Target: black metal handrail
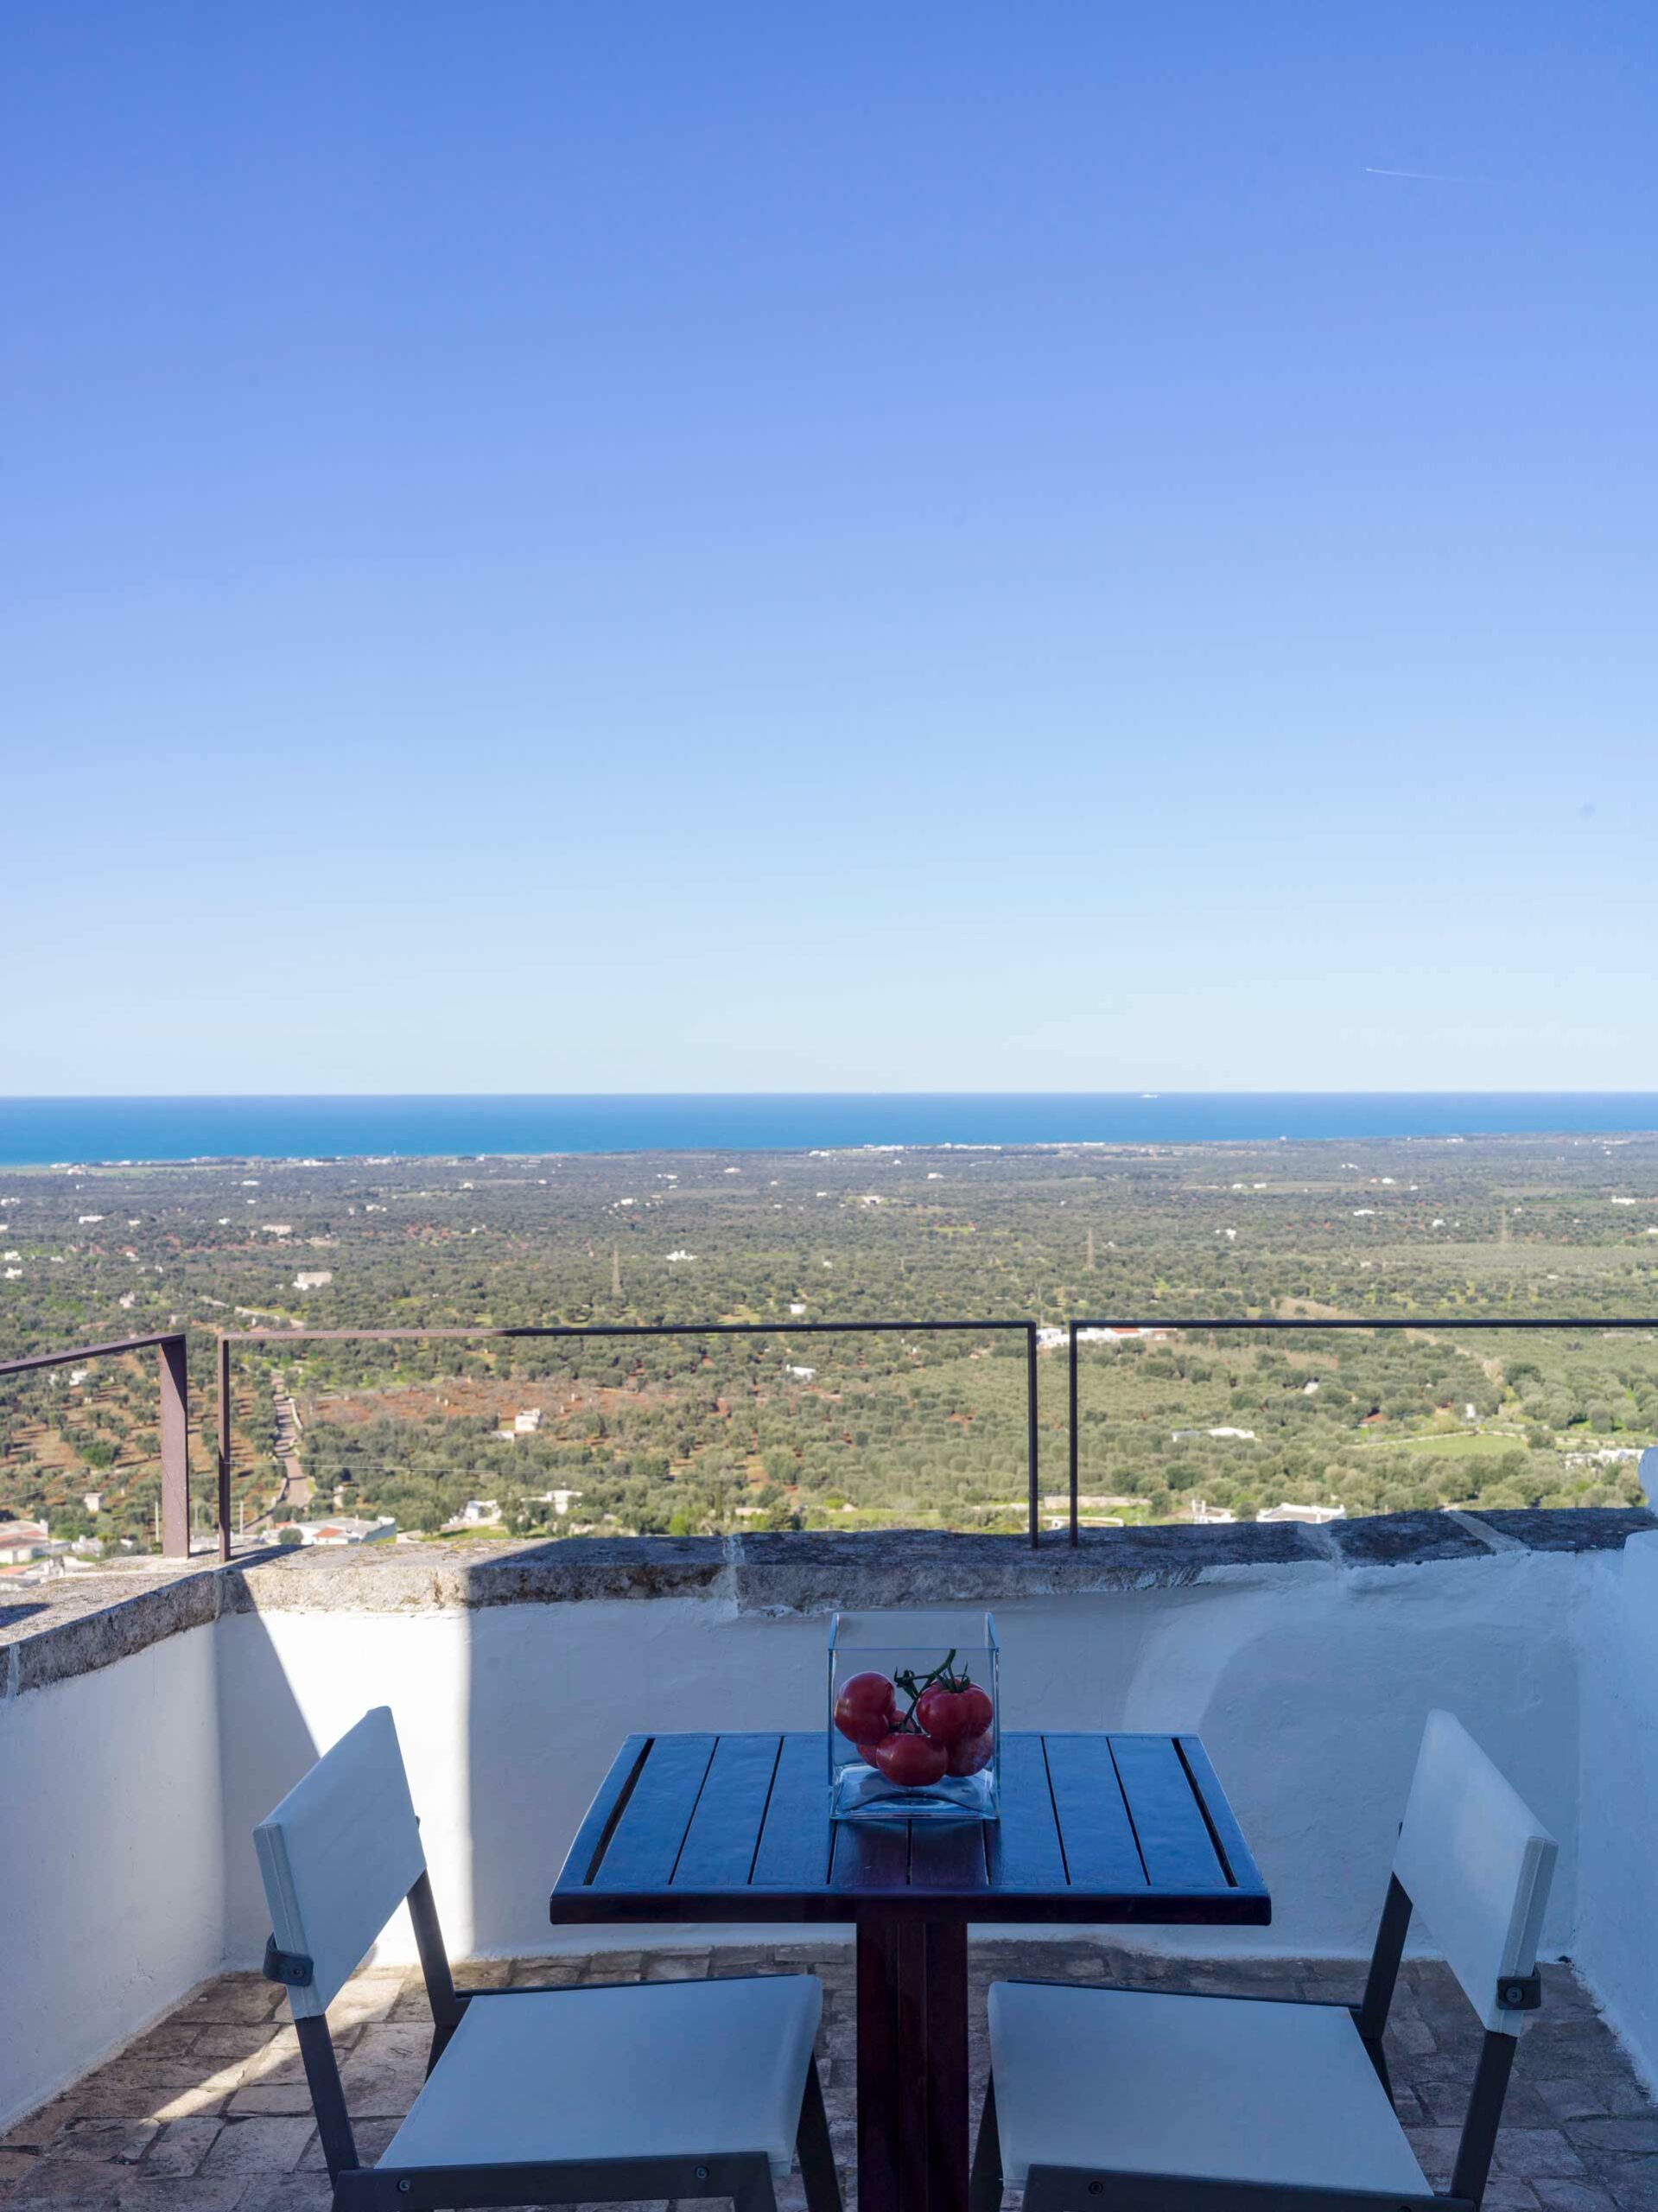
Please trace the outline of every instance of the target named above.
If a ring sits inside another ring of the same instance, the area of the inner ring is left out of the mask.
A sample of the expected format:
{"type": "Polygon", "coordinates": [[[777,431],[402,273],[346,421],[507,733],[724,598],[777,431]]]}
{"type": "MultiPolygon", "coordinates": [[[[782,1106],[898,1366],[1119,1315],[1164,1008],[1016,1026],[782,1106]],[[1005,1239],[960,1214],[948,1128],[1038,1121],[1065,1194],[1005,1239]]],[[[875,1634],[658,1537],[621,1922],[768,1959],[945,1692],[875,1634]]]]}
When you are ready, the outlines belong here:
{"type": "Polygon", "coordinates": [[[1658,1317],[1465,1317],[1452,1315],[1362,1318],[1274,1317],[1232,1317],[1189,1318],[1159,1315],[1152,1318],[1077,1318],[1068,1324],[1069,1545],[1079,1545],[1079,1459],[1078,1353],[1080,1335],[1089,1331],[1110,1331],[1122,1335],[1200,1333],[1245,1331],[1273,1332],[1408,1331],[1617,1331],[1658,1330],[1658,1317]]]}

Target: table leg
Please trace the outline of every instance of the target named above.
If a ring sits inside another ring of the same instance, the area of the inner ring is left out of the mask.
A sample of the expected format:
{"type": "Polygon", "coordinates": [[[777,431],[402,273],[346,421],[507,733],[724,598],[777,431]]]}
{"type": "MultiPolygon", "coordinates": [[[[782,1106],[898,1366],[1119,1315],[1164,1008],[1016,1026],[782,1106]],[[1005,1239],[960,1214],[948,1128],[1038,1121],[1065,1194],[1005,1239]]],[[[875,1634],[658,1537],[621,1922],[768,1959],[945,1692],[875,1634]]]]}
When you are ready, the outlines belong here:
{"type": "Polygon", "coordinates": [[[964,1921],[930,1921],[877,1912],[861,1916],[857,1924],[857,2123],[860,2212],[966,2212],[969,2178],[967,1926],[964,1921]]]}

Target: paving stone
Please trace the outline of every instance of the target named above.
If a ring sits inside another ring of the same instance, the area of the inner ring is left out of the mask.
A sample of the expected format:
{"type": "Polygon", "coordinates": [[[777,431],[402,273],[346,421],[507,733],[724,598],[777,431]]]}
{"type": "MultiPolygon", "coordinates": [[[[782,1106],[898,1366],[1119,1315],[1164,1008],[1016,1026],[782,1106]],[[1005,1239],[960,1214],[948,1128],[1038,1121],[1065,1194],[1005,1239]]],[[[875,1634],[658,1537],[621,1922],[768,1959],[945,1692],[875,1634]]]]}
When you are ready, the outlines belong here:
{"type": "Polygon", "coordinates": [[[387,2023],[365,2028],[359,2044],[339,2069],[348,2112],[371,2117],[406,2115],[425,2078],[431,2039],[429,2027],[387,2023]]]}
{"type": "Polygon", "coordinates": [[[638,1951],[617,1950],[597,1953],[591,1955],[584,1980],[592,1983],[613,1983],[638,1981],[641,1973],[644,1954],[638,1951]]]}
{"type": "MultiPolygon", "coordinates": [[[[261,2023],[218,2023],[191,2030],[192,2042],[187,2056],[194,2061],[211,2060],[219,2063],[249,2059],[267,2045],[284,2024],[274,2019],[261,2023]]],[[[125,2057],[131,2058],[141,2054],[128,2052],[125,2057]]]]}
{"type": "Polygon", "coordinates": [[[647,1954],[644,1961],[643,1979],[649,1982],[702,1980],[708,1978],[710,1951],[679,1951],[647,1954]]]}
{"type": "Polygon", "coordinates": [[[45,2156],[52,2161],[137,2165],[161,2132],[154,2122],[140,2120],[77,2120],[64,2127],[45,2156]]]}
{"type": "Polygon", "coordinates": [[[1619,2056],[1616,2044],[1602,2022],[1585,2018],[1556,2022],[1540,2016],[1526,2027],[1520,2045],[1528,2070],[1541,2076],[1579,2075],[1601,2070],[1610,2058],[1619,2056]]]}
{"type": "Polygon", "coordinates": [[[270,2177],[257,2184],[239,2200],[236,2212],[332,2212],[333,2190],[326,2173],[298,2172],[288,2176],[270,2177]]]}
{"type": "Polygon", "coordinates": [[[241,2088],[232,2096],[226,2108],[226,2118],[240,2119],[251,2115],[308,2114],[314,2111],[308,2088],[304,2080],[263,2083],[241,2088]]]}
{"type": "MultiPolygon", "coordinates": [[[[401,2118],[374,2119],[353,2117],[353,2139],[360,2163],[374,2164],[381,2158],[401,2123],[401,2118]]],[[[302,2175],[327,2171],[320,2136],[314,2133],[301,2158],[297,2170],[302,2175]]]]}
{"type": "Polygon", "coordinates": [[[1543,2012],[1553,2019],[1580,2018],[1598,2020],[1600,2012],[1589,1992],[1576,1980],[1569,1967],[1558,1964],[1543,1964],[1539,1969],[1543,1988],[1543,2012]]]}
{"type": "Polygon", "coordinates": [[[1494,2173],[1489,2179],[1483,2203],[1492,2212],[1535,2212],[1538,2200],[1531,2187],[1517,2177],[1504,2173],[1494,2173]]]}
{"type": "MultiPolygon", "coordinates": [[[[452,1977],[458,1989],[464,1992],[505,1989],[510,1986],[514,1961],[506,1959],[456,1962],[452,1968],[452,1977]]],[[[426,1996],[423,1977],[413,1977],[412,1986],[419,1990],[423,1999],[426,1996]]]]}
{"type": "Polygon", "coordinates": [[[372,1968],[353,1977],[328,2007],[327,2016],[331,2033],[337,2038],[343,2031],[387,2018],[414,1978],[403,1969],[372,1968]]]}
{"type": "Polygon", "coordinates": [[[1634,2075],[1632,2069],[1619,2066],[1610,2066],[1593,2079],[1598,2092],[1611,2114],[1617,2116],[1650,2114],[1655,2109],[1652,2098],[1634,2075]]]}
{"type": "Polygon", "coordinates": [[[105,2212],[115,2204],[118,2183],[125,2169],[60,2162],[43,2158],[34,2161],[32,2170],[14,2185],[3,2202],[7,2207],[46,2205],[73,2209],[73,2212],[105,2212]]]}
{"type": "Polygon", "coordinates": [[[199,2037],[206,2031],[194,2024],[169,2019],[158,2024],[127,2045],[121,2055],[124,2058],[149,2060],[179,2056],[195,2050],[199,2037]]]}
{"type": "Polygon", "coordinates": [[[1581,2177],[1585,2171],[1582,2158],[1563,2133],[1557,2129],[1504,2127],[1498,2133],[1494,2162],[1498,2171],[1526,2177],[1581,2177]]]}
{"type": "Polygon", "coordinates": [[[204,2088],[204,2083],[217,2079],[187,2060],[170,2059],[147,2065],[139,2061],[123,2059],[86,2077],[58,2101],[60,2120],[151,2120],[183,2117],[222,2103],[234,2085],[234,2079],[221,2088],[204,2088]]]}
{"type": "MultiPolygon", "coordinates": [[[[1008,1960],[1004,1971],[1009,1974],[1016,1969],[1032,1978],[1080,1983],[1102,1983],[1106,1978],[1105,1962],[1098,1952],[1068,1949],[1058,1945],[1031,1946],[1031,1954],[1008,1960]]],[[[1001,1978],[1001,1974],[992,1974],[991,1979],[1001,1978]]]]}
{"type": "MultiPolygon", "coordinates": [[[[296,2028],[287,2024],[273,2034],[241,2067],[238,2085],[240,2089],[270,2087],[277,2084],[304,2083],[306,2079],[296,2028]]],[[[371,2031],[370,2028],[358,2028],[348,2031],[352,2041],[344,2048],[355,2049],[362,2036],[371,2031]]],[[[335,2048],[344,2063],[344,2050],[338,2043],[335,2048]]]]}
{"type": "Polygon", "coordinates": [[[708,1973],[710,1978],[733,1978],[775,1970],[774,1954],[770,1948],[746,1946],[722,1946],[710,1951],[708,1973]]]}
{"type": "Polygon", "coordinates": [[[1502,2119],[1504,2126],[1518,2129],[1555,2129],[1562,2125],[1561,2117],[1538,2095],[1535,2087],[1517,2076],[1511,2080],[1504,2104],[1502,2119]]]}
{"type": "Polygon", "coordinates": [[[143,2162],[145,2176],[188,2177],[196,2174],[224,2123],[214,2116],[177,2120],[164,2126],[143,2162]]]}
{"type": "Polygon", "coordinates": [[[1412,2150],[1425,2174],[1434,2183],[1442,2183],[1447,2182],[1454,2164],[1459,2140],[1459,2129],[1449,2126],[1406,2129],[1407,2137],[1412,2150]]]}
{"type": "Polygon", "coordinates": [[[286,2173],[297,2165],[314,2129],[310,2118],[264,2116],[226,2122],[205,2159],[201,2171],[205,2177],[214,2178],[235,2175],[251,2182],[264,2174],[286,2173]]]}
{"type": "Polygon", "coordinates": [[[1534,2180],[1533,2186],[1540,2203],[1550,2212],[1616,2212],[1616,2202],[1606,2190],[1584,2181],[1543,2177],[1534,2180]]]}
{"type": "Polygon", "coordinates": [[[70,2095],[57,2098],[17,2121],[0,2138],[0,2152],[38,2152],[43,2151],[67,2123],[77,2115],[77,2109],[70,2095]]]}
{"type": "Polygon", "coordinates": [[[1646,2115],[1586,2120],[1571,2123],[1567,2131],[1572,2143],[1581,2150],[1623,2156],[1658,2154],[1658,2116],[1646,2115]]]}
{"type": "Polygon", "coordinates": [[[194,2082],[165,2085],[163,2094],[154,2103],[149,2116],[163,2122],[223,2113],[229,2098],[241,2082],[243,2069],[234,2063],[215,2073],[199,2074],[194,2082]]]}
{"type": "Polygon", "coordinates": [[[1433,2126],[1459,2129],[1465,2114],[1473,2078],[1473,2069],[1457,2068],[1447,2074],[1431,2074],[1414,2069],[1395,2072],[1395,2082],[1402,2080],[1414,2093],[1433,2126]]]}
{"type": "Polygon", "coordinates": [[[508,1986],[517,1987],[530,1986],[561,1987],[575,1986],[583,1977],[588,1963],[585,1959],[559,1956],[524,1959],[513,1961],[508,1986]]]}
{"type": "Polygon", "coordinates": [[[1595,2178],[1613,2197],[1622,2212],[1658,2212],[1658,2159],[1636,2158],[1623,2160],[1609,2160],[1595,2168],[1595,2178]]]}
{"type": "Polygon", "coordinates": [[[208,2024],[229,2022],[257,2022],[269,2019],[287,2003],[283,1987],[265,1981],[261,1974],[226,1975],[196,1995],[172,2016],[174,2022],[208,2024]]]}
{"type": "Polygon", "coordinates": [[[157,2132],[153,2124],[138,2121],[104,2121],[76,2120],[61,2129],[49,2149],[30,2164],[11,2186],[5,2202],[8,2206],[40,2203],[104,2209],[113,2201],[117,2183],[143,2155],[157,2132]]]}
{"type": "Polygon", "coordinates": [[[151,2173],[148,2161],[137,2171],[118,2180],[114,2202],[119,2212],[173,2212],[173,2208],[194,2208],[196,2212],[238,2212],[245,2199],[247,2183],[242,2176],[226,2176],[215,2180],[200,2177],[182,2177],[151,2173]]]}
{"type": "MultiPolygon", "coordinates": [[[[1555,2123],[1607,2116],[1609,2109],[1594,2083],[1567,2079],[1533,2081],[1526,2084],[1534,2097],[1550,2113],[1555,2123]]],[[[1525,2044],[1521,2043],[1521,2057],[1525,2056],[1525,2044]]]]}

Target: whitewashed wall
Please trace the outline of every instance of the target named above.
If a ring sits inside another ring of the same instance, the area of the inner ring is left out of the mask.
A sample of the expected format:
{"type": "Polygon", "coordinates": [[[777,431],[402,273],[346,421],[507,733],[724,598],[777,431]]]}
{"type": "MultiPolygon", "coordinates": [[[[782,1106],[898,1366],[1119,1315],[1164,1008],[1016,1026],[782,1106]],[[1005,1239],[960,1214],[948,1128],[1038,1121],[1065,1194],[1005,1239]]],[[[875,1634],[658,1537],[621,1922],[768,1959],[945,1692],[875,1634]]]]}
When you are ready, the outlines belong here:
{"type": "Polygon", "coordinates": [[[170,1637],[117,1663],[0,1702],[0,1899],[3,1899],[7,1940],[0,1973],[0,2130],[170,2009],[185,1992],[216,1970],[224,1951],[224,1865],[214,1631],[206,1625],[170,1637]]]}
{"type": "MultiPolygon", "coordinates": [[[[1275,1897],[1271,1930],[1137,1932],[1141,1945],[1356,1955],[1369,1948],[1424,1716],[1436,1702],[1454,1708],[1560,1835],[1566,1850],[1548,1932],[1566,1949],[1574,1922],[1572,1843],[1579,1759],[1575,1601],[1598,1560],[1517,1552],[1488,1559],[1347,1572],[1312,1565],[1233,1571],[1186,1587],[1051,1597],[998,1606],[1006,1726],[1195,1730],[1203,1734],[1275,1897]]],[[[272,1613],[221,1621],[227,1953],[252,1964],[267,1932],[248,1839],[251,1827],[308,1761],[376,1701],[392,1705],[409,1761],[446,1930],[456,1951],[508,1952],[549,1947],[546,1897],[571,1834],[628,1730],[814,1727],[823,1724],[824,1622],[738,1615],[727,1602],[689,1599],[505,1606],[465,1614],[272,1613]]],[[[406,1931],[394,1931],[384,1955],[412,1955],[406,1931]]]]}
{"type": "Polygon", "coordinates": [[[1579,1795],[1582,1808],[1579,1856],[1579,1907],[1572,1955],[1648,2082],[1658,2082],[1658,1532],[1635,1535],[1623,1551],[1598,1557],[1585,1585],[1580,1618],[1582,1720],[1579,1795]]]}

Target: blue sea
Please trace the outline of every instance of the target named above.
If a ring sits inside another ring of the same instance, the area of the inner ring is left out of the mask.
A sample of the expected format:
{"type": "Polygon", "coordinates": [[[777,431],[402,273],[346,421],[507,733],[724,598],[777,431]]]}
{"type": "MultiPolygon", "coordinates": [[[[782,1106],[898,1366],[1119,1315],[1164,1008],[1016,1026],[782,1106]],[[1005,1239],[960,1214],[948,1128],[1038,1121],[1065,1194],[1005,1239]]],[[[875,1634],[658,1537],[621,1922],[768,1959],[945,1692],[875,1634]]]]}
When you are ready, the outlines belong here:
{"type": "Polygon", "coordinates": [[[1658,1094],[1629,1093],[848,1094],[108,1097],[0,1099],[0,1166],[227,1158],[306,1159],[689,1151],[793,1151],[864,1146],[1024,1146],[1076,1142],[1175,1144],[1227,1141],[1399,1139],[1547,1133],[1582,1135],[1658,1131],[1658,1094]]]}

